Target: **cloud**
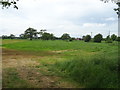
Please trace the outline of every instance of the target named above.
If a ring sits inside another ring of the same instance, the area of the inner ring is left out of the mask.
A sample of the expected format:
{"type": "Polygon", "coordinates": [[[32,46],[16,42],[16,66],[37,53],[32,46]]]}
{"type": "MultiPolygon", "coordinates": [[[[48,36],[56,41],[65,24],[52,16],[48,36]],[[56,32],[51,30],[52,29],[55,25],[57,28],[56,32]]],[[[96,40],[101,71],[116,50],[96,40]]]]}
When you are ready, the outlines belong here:
{"type": "Polygon", "coordinates": [[[104,19],[107,21],[115,21],[117,19],[113,17],[109,17],[109,18],[104,19]]]}
{"type": "Polygon", "coordinates": [[[103,27],[107,25],[103,23],[104,24],[100,23],[85,23],[84,22],[83,27],[103,27]]]}
{"type": "Polygon", "coordinates": [[[62,34],[66,32],[73,36],[78,37],[83,35],[84,34],[88,34],[91,32],[95,32],[95,33],[103,31],[103,33],[104,33],[108,23],[112,26],[112,30],[116,32],[116,30],[114,30],[115,25],[112,25],[112,21],[116,22],[117,20],[117,16],[113,9],[113,8],[117,7],[116,5],[112,3],[108,3],[106,4],[102,2],[99,0],[58,0],[20,0],[19,2],[18,0],[18,5],[19,9],[17,10],[12,8],[1,10],[0,11],[1,12],[0,17],[1,22],[0,23],[1,26],[0,31],[3,34],[8,34],[12,33],[16,35],[18,35],[24,32],[28,27],[32,27],[38,30],[38,31],[41,29],[47,29],[47,31],[53,33],[57,36],[61,36],[62,34]]]}

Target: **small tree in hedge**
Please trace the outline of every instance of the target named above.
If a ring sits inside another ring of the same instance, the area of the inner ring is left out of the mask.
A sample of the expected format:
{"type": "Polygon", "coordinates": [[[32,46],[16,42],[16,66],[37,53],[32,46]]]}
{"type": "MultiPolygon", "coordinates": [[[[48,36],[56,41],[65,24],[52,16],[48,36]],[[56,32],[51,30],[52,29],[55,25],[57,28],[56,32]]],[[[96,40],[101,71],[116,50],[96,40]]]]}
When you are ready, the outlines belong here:
{"type": "Polygon", "coordinates": [[[69,40],[71,38],[69,34],[65,33],[61,36],[62,41],[63,40],[69,40]]]}
{"type": "Polygon", "coordinates": [[[44,40],[55,40],[55,36],[53,34],[47,33],[46,32],[42,34],[41,39],[44,40]]]}
{"type": "Polygon", "coordinates": [[[90,35],[86,35],[84,39],[85,42],[89,42],[91,40],[91,36],[90,35]]]}
{"type": "Polygon", "coordinates": [[[85,36],[82,36],[82,40],[86,39],[85,38],[85,36]]]}
{"type": "Polygon", "coordinates": [[[98,35],[94,36],[94,40],[92,41],[96,42],[100,42],[99,43],[102,41],[103,37],[101,34],[96,34],[98,35]]]}
{"type": "Polygon", "coordinates": [[[117,36],[116,41],[120,42],[120,37],[118,37],[117,36]]]}
{"type": "Polygon", "coordinates": [[[112,39],[111,39],[109,34],[106,38],[106,42],[108,43],[112,43],[112,39]]]}
{"type": "Polygon", "coordinates": [[[114,42],[117,38],[118,37],[114,34],[113,35],[112,33],[111,38],[114,42]]]}

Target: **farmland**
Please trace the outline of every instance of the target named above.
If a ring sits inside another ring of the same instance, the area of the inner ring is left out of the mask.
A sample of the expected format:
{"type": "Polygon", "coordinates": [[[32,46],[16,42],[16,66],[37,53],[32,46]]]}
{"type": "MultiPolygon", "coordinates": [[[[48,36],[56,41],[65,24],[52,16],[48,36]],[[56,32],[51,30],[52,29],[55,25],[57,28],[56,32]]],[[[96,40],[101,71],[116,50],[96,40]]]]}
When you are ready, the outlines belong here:
{"type": "Polygon", "coordinates": [[[60,40],[31,40],[33,41],[25,40],[18,40],[4,39],[6,40],[2,40],[2,44],[3,66],[3,87],[6,88],[26,88],[24,87],[31,88],[82,88],[117,88],[118,86],[117,70],[118,62],[118,42],[114,41],[113,43],[105,43],[104,41],[101,43],[88,42],[80,41],[72,41],[72,42],[60,40]]]}

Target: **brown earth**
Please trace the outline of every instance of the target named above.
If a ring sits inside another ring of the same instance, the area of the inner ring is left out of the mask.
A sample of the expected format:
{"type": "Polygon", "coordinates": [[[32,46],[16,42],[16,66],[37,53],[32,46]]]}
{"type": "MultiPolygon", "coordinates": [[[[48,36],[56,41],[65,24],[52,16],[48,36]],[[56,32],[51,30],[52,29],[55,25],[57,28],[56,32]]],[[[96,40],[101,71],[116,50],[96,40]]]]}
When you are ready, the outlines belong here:
{"type": "MultiPolygon", "coordinates": [[[[61,88],[59,87],[64,88],[62,87],[69,88],[67,87],[71,88],[75,88],[76,86],[73,84],[67,81],[64,82],[63,80],[61,83],[61,79],[63,78],[57,76],[51,75],[45,75],[41,73],[40,72],[41,69],[45,69],[43,68],[36,68],[36,66],[41,65],[39,64],[41,63],[36,60],[39,59],[44,58],[41,56],[37,56],[26,53],[22,51],[22,52],[14,50],[8,49],[3,48],[2,51],[2,60],[3,76],[3,80],[6,73],[4,70],[7,68],[15,68],[16,70],[16,72],[18,72],[19,77],[24,80],[28,82],[29,85],[33,86],[33,88],[61,88]]],[[[2,87],[8,87],[6,86],[2,85],[4,86],[2,87]]]]}

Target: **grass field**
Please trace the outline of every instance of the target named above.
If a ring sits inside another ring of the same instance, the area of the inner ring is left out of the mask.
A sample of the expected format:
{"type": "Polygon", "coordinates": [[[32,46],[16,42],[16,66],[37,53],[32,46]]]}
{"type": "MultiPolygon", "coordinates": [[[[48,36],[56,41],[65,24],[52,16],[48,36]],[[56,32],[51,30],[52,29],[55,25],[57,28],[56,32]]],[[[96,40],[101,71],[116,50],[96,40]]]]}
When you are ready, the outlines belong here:
{"type": "Polygon", "coordinates": [[[118,42],[108,43],[103,42],[101,43],[95,43],[91,42],[87,43],[82,41],[74,41],[70,42],[58,40],[53,41],[49,40],[50,41],[35,40],[31,41],[25,40],[2,40],[3,56],[3,87],[50,87],[54,87],[83,88],[118,88],[118,78],[117,73],[118,59],[118,42]],[[29,80],[29,77],[32,77],[32,80],[29,80]]]}

